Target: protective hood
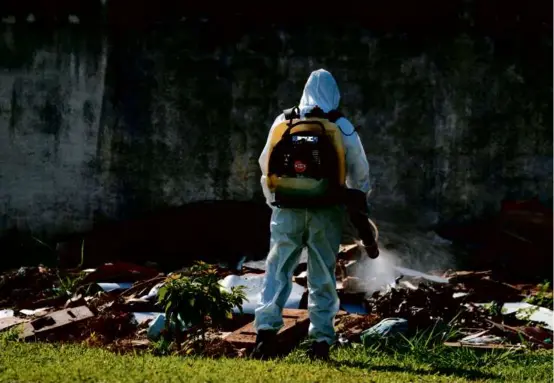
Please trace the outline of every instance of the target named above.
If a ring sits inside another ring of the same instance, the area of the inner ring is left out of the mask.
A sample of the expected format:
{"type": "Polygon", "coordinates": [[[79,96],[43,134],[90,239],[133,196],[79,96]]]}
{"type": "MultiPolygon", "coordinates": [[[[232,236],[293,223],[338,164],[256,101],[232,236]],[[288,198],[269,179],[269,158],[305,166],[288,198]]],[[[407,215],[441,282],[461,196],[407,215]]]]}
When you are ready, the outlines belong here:
{"type": "Polygon", "coordinates": [[[299,106],[300,111],[302,115],[317,105],[325,112],[338,108],[340,97],[339,88],[334,78],[331,73],[323,69],[319,69],[311,73],[305,85],[299,106]]]}

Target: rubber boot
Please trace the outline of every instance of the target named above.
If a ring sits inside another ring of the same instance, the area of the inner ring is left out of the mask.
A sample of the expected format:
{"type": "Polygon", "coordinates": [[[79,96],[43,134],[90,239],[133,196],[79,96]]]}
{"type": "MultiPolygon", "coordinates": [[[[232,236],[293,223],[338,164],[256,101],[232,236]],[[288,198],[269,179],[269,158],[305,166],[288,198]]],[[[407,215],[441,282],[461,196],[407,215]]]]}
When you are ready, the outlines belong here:
{"type": "Polygon", "coordinates": [[[251,358],[256,359],[265,360],[273,358],[276,356],[276,348],[277,344],[276,340],[277,336],[277,332],[269,330],[260,330],[257,334],[256,339],[256,343],[255,347],[250,356],[251,358]]]}
{"type": "Polygon", "coordinates": [[[321,341],[319,342],[314,342],[311,344],[309,349],[307,353],[308,357],[313,360],[321,360],[328,361],[330,358],[329,353],[330,349],[330,345],[326,342],[325,341],[321,341]]]}

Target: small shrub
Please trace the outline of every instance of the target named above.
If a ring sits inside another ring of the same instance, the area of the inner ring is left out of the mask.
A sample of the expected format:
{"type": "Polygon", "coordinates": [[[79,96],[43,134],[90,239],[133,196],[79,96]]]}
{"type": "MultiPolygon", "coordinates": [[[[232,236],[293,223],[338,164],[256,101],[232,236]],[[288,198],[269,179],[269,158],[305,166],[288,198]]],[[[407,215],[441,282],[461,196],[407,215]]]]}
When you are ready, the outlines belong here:
{"type": "Polygon", "coordinates": [[[525,299],[524,301],[530,304],[551,309],[552,309],[554,304],[552,288],[550,282],[547,281],[542,284],[538,284],[538,291],[536,295],[533,295],[525,299]]]}
{"type": "Polygon", "coordinates": [[[499,321],[501,320],[503,313],[503,303],[497,301],[493,301],[489,303],[482,306],[484,307],[486,313],[491,316],[492,320],[499,321]]]}
{"type": "Polygon", "coordinates": [[[22,327],[21,325],[17,325],[1,333],[0,334],[0,344],[4,343],[4,345],[9,342],[14,342],[19,341],[19,335],[20,335],[22,331],[22,327]]]}
{"type": "Polygon", "coordinates": [[[150,344],[150,352],[155,355],[158,356],[167,356],[172,354],[173,350],[174,344],[172,341],[168,340],[163,337],[161,337],[161,338],[154,342],[150,344]]]}
{"type": "Polygon", "coordinates": [[[227,319],[232,317],[232,310],[236,305],[242,314],[242,305],[246,297],[243,286],[233,287],[229,293],[219,283],[215,267],[199,261],[184,275],[178,275],[170,276],[164,286],[159,289],[158,302],[165,308],[166,318],[165,326],[169,334],[172,327],[173,334],[178,345],[182,344],[184,331],[183,326],[189,327],[188,335],[194,340],[200,337],[204,346],[208,323],[216,327],[220,325],[227,319]]]}
{"type": "Polygon", "coordinates": [[[68,276],[62,277],[58,271],[57,274],[59,285],[58,289],[55,290],[55,296],[60,297],[58,296],[70,297],[76,294],[81,290],[85,295],[89,295],[92,284],[83,285],[82,281],[86,275],[82,273],[74,277],[68,276]]]}

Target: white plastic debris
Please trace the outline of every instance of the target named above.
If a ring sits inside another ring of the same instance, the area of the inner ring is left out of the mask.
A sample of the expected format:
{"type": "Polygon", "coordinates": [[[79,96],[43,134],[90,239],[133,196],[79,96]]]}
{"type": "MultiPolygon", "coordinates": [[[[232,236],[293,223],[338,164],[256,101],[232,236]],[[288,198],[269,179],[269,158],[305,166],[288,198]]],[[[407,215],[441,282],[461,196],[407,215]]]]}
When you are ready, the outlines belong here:
{"type": "Polygon", "coordinates": [[[10,309],[6,309],[4,310],[0,310],[0,319],[3,318],[13,317],[14,315],[14,311],[10,309]]]}
{"type": "MultiPolygon", "coordinates": [[[[147,338],[152,341],[155,341],[159,339],[162,331],[165,329],[165,325],[166,317],[164,313],[158,313],[152,321],[151,321],[147,331],[147,338]]],[[[184,322],[179,318],[182,331],[188,329],[184,322]]],[[[174,328],[174,324],[173,321],[169,324],[171,332],[174,328]]]]}
{"type": "Polygon", "coordinates": [[[151,321],[155,319],[161,313],[155,312],[134,312],[133,315],[134,320],[136,321],[137,325],[140,325],[148,321],[151,321]]]}
{"type": "Polygon", "coordinates": [[[166,282],[161,282],[152,287],[148,294],[141,297],[140,298],[140,299],[150,301],[156,300],[160,289],[165,283],[166,282]]]}
{"type": "MultiPolygon", "coordinates": [[[[254,314],[255,309],[259,306],[261,298],[261,293],[264,276],[264,274],[247,274],[242,276],[234,275],[230,275],[223,279],[220,283],[223,287],[229,291],[233,287],[242,285],[245,286],[245,291],[247,300],[243,304],[243,312],[249,314],[254,314]]],[[[295,309],[299,308],[301,299],[305,289],[297,283],[293,283],[292,291],[285,305],[285,308],[295,309]]],[[[233,312],[237,313],[240,311],[235,307],[233,312]]]]}
{"type": "Polygon", "coordinates": [[[266,269],[266,262],[265,260],[262,260],[258,261],[250,261],[244,262],[242,266],[254,269],[262,270],[265,271],[266,269]]]}
{"type": "Polygon", "coordinates": [[[124,283],[98,283],[98,284],[104,291],[108,292],[116,290],[125,290],[131,288],[133,284],[132,283],[128,283],[122,282],[124,283]]]}
{"type": "Polygon", "coordinates": [[[466,292],[457,292],[453,293],[453,299],[461,298],[470,294],[466,292]]]}
{"type": "Polygon", "coordinates": [[[161,333],[165,326],[165,314],[161,313],[156,316],[150,323],[149,327],[147,331],[147,336],[149,340],[155,340],[159,339],[161,333]]]}
{"type": "Polygon", "coordinates": [[[504,339],[495,335],[487,334],[489,330],[485,330],[471,335],[466,336],[459,341],[461,344],[476,345],[481,345],[500,344],[504,342],[504,339]]]}
{"type": "Polygon", "coordinates": [[[53,309],[50,307],[43,307],[45,308],[40,308],[33,310],[28,309],[24,309],[19,311],[20,313],[26,316],[32,316],[43,315],[49,312],[49,311],[53,309]]]}
{"type": "MultiPolygon", "coordinates": [[[[524,302],[509,302],[504,304],[502,310],[502,314],[506,315],[516,313],[516,318],[542,324],[544,328],[554,331],[554,312],[546,308],[534,305],[524,302]]],[[[474,303],[475,306],[489,306],[491,303],[474,303]]]]}
{"type": "Polygon", "coordinates": [[[528,319],[528,320],[545,324],[544,327],[552,331],[554,327],[554,312],[546,308],[534,305],[524,302],[510,302],[504,304],[502,311],[503,314],[510,314],[516,312],[516,317],[519,319],[528,319]]]}

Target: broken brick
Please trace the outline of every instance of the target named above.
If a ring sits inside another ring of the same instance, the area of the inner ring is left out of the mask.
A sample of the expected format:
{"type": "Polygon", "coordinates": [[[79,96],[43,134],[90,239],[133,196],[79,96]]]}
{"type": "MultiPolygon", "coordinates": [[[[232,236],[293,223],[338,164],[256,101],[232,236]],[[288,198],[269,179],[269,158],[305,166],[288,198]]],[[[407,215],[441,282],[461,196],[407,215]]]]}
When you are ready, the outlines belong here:
{"type": "Polygon", "coordinates": [[[28,320],[16,317],[7,317],[5,318],[1,318],[0,321],[0,332],[7,330],[14,326],[28,321],[28,320]]]}
{"type": "Polygon", "coordinates": [[[61,328],[93,317],[95,315],[85,306],[81,306],[73,308],[57,311],[41,317],[25,324],[22,332],[19,338],[25,340],[32,338],[33,336],[37,336],[37,337],[48,334],[61,328]]]}

